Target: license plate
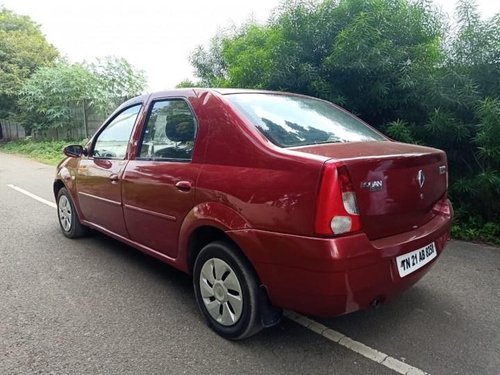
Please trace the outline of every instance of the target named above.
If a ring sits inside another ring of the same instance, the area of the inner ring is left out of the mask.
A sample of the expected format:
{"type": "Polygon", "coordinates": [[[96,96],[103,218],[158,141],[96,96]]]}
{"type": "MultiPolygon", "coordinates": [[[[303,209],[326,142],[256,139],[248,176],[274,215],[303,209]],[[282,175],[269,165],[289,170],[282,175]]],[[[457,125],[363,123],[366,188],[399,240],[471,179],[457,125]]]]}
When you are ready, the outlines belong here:
{"type": "Polygon", "coordinates": [[[396,261],[400,277],[406,276],[419,269],[428,263],[437,256],[436,248],[434,242],[428,245],[406,254],[396,257],[396,261]]]}

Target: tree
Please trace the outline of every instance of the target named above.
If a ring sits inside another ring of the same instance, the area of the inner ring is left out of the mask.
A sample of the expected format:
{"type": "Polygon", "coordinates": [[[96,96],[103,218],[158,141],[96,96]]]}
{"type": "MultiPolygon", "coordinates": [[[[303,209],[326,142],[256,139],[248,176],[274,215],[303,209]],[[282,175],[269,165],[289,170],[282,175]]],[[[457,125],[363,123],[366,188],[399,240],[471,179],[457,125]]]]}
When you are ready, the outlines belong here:
{"type": "Polygon", "coordinates": [[[90,111],[102,113],[107,113],[115,108],[121,102],[144,91],[146,81],[143,73],[137,70],[123,58],[107,57],[94,63],[72,64],[63,60],[57,62],[54,66],[41,68],[34,73],[25,83],[21,89],[19,103],[20,113],[19,118],[27,129],[42,130],[52,128],[63,128],[82,125],[72,121],[75,111],[82,111],[85,123],[90,111]]]}
{"type": "Polygon", "coordinates": [[[204,87],[202,86],[201,86],[200,82],[195,82],[189,79],[184,79],[183,81],[179,82],[176,86],[176,88],[187,88],[200,87],[204,87]]]}
{"type": "Polygon", "coordinates": [[[29,17],[18,15],[0,6],[0,118],[6,118],[14,111],[17,95],[25,80],[31,76],[38,68],[45,66],[50,66],[58,55],[56,48],[47,42],[38,25],[32,21],[29,17]]]}
{"type": "Polygon", "coordinates": [[[88,98],[95,98],[95,104],[106,110],[110,110],[110,104],[113,108],[119,102],[139,94],[145,89],[147,81],[144,72],[135,68],[126,59],[112,56],[99,59],[94,63],[90,63],[84,64],[88,69],[97,79],[97,93],[89,94],[88,98]]]}
{"type": "Polygon", "coordinates": [[[447,151],[450,174],[450,195],[455,205],[457,217],[454,234],[463,238],[494,238],[500,243],[500,162],[498,153],[500,88],[500,13],[482,21],[474,0],[459,0],[456,23],[449,25],[443,21],[444,17],[429,0],[284,0],[265,25],[248,24],[229,33],[216,35],[208,48],[198,47],[191,58],[197,77],[208,86],[230,86],[281,90],[311,95],[332,101],[345,107],[395,139],[437,147],[447,151]]]}
{"type": "Polygon", "coordinates": [[[417,118],[423,110],[420,97],[425,90],[429,72],[444,59],[440,47],[443,28],[437,12],[425,2],[411,2],[404,0],[377,0],[311,1],[304,0],[284,2],[271,21],[263,26],[247,24],[239,30],[228,35],[216,35],[208,50],[200,46],[191,57],[196,73],[203,82],[213,85],[276,89],[313,95],[342,104],[350,110],[361,115],[367,121],[378,126],[398,119],[401,112],[411,113],[417,118]]]}
{"type": "MultiPolygon", "coordinates": [[[[462,133],[461,140],[451,147],[445,147],[454,166],[450,194],[458,203],[457,216],[460,222],[472,223],[473,228],[459,228],[467,232],[471,232],[471,236],[481,236],[500,237],[500,152],[499,146],[500,126],[499,116],[500,112],[500,13],[482,21],[479,15],[475,1],[460,0],[456,12],[457,26],[455,31],[449,38],[447,51],[449,58],[444,69],[448,75],[456,78],[441,85],[440,91],[446,94],[445,99],[438,101],[441,111],[447,113],[450,131],[456,133],[462,133]]],[[[441,142],[444,137],[440,136],[435,141],[441,142]]]]}
{"type": "Polygon", "coordinates": [[[18,118],[25,126],[28,131],[67,127],[71,123],[72,115],[76,108],[86,107],[87,112],[91,103],[85,103],[86,99],[94,97],[99,91],[98,78],[82,64],[71,64],[66,61],[62,60],[50,67],[44,67],[37,70],[30,78],[26,80],[21,90],[18,105],[20,110],[18,118]]]}
{"type": "Polygon", "coordinates": [[[225,79],[226,64],[222,55],[223,41],[230,38],[230,31],[226,30],[227,31],[220,31],[211,39],[209,47],[199,46],[193,51],[190,57],[190,61],[194,68],[196,75],[200,78],[199,85],[203,87],[214,87],[223,86],[223,82],[225,79]]]}

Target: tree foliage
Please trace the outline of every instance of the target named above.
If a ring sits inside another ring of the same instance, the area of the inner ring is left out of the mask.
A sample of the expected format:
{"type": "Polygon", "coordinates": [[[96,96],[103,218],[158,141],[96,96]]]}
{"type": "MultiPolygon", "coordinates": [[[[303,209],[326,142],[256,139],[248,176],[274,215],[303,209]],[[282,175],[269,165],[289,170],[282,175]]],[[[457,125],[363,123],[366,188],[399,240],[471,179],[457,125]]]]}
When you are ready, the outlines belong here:
{"type": "Polygon", "coordinates": [[[0,118],[5,118],[14,110],[17,94],[26,79],[40,67],[46,66],[50,66],[54,60],[58,56],[58,52],[52,45],[47,42],[38,25],[32,21],[29,17],[18,15],[0,6],[0,118]]]}
{"type": "Polygon", "coordinates": [[[283,2],[265,25],[248,23],[239,29],[218,33],[208,47],[199,46],[190,58],[201,85],[212,86],[258,88],[288,91],[312,95],[332,101],[345,107],[395,139],[438,147],[447,151],[450,167],[450,194],[456,207],[459,223],[469,223],[473,228],[456,226],[455,235],[488,237],[488,233],[500,239],[500,142],[500,13],[484,20],[480,17],[474,0],[459,0],[455,22],[449,24],[443,14],[428,0],[292,0],[283,2]]]}
{"type": "MultiPolygon", "coordinates": [[[[145,73],[131,65],[126,59],[112,56],[109,56],[102,59],[97,59],[96,63],[85,64],[89,71],[96,77],[99,94],[92,94],[97,97],[111,102],[117,98],[125,98],[137,95],[143,91],[146,85],[146,80],[145,73]]],[[[93,97],[91,95],[87,97],[93,97]]]]}
{"type": "Polygon", "coordinates": [[[137,70],[124,59],[112,57],[108,57],[99,60],[95,63],[72,64],[63,60],[50,67],[40,68],[25,82],[20,92],[19,107],[19,119],[29,128],[37,130],[66,127],[70,126],[74,111],[82,108],[86,115],[92,110],[103,113],[109,112],[125,99],[137,95],[144,90],[146,82],[144,73],[137,70]]]}
{"type": "Polygon", "coordinates": [[[146,79],[143,71],[138,70],[123,58],[107,57],[92,63],[70,63],[62,59],[57,60],[58,52],[44,37],[39,26],[28,17],[19,15],[0,7],[0,118],[10,117],[21,122],[29,133],[33,129],[39,130],[71,126],[72,116],[76,110],[82,111],[85,120],[90,111],[108,113],[124,100],[143,91],[146,85],[146,79]]]}
{"type": "Polygon", "coordinates": [[[29,128],[40,130],[50,128],[61,128],[68,124],[75,106],[81,106],[86,98],[89,98],[96,90],[97,85],[96,78],[87,68],[80,64],[71,64],[65,61],[60,61],[53,66],[41,68],[34,73],[24,84],[20,93],[20,99],[18,104],[20,112],[20,118],[25,125],[29,128]]]}
{"type": "Polygon", "coordinates": [[[201,87],[205,87],[199,82],[195,82],[191,80],[187,79],[185,79],[177,84],[176,87],[177,88],[186,88],[201,87]]]}

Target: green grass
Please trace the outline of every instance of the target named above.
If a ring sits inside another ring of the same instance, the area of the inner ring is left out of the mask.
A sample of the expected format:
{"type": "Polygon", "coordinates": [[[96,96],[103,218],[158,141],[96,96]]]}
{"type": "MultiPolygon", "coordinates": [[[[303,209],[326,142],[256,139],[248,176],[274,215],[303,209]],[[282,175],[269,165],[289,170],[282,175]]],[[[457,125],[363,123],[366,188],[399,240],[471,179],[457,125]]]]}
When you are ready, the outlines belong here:
{"type": "Polygon", "coordinates": [[[471,215],[464,209],[457,206],[452,229],[452,238],[468,241],[491,244],[496,245],[500,245],[500,223],[499,219],[488,221],[477,215],[471,215]]]}
{"type": "Polygon", "coordinates": [[[64,158],[63,149],[67,144],[81,144],[82,140],[76,141],[38,141],[27,139],[29,140],[19,140],[4,142],[0,142],[0,152],[4,152],[14,154],[23,155],[49,165],[56,165],[64,158]]]}

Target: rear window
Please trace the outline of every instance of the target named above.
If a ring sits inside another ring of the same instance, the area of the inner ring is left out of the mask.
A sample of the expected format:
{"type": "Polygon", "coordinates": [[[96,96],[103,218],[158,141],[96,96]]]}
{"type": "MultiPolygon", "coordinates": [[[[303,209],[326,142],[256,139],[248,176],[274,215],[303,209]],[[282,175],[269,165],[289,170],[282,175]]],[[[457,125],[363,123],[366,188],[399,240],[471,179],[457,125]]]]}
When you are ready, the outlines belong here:
{"type": "Polygon", "coordinates": [[[329,143],[377,141],[386,140],[383,136],[363,123],[355,117],[337,108],[328,102],[306,97],[256,93],[232,94],[226,96],[271,142],[281,147],[290,147],[329,143]]]}

